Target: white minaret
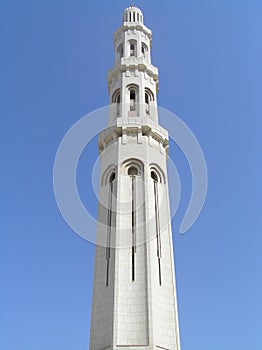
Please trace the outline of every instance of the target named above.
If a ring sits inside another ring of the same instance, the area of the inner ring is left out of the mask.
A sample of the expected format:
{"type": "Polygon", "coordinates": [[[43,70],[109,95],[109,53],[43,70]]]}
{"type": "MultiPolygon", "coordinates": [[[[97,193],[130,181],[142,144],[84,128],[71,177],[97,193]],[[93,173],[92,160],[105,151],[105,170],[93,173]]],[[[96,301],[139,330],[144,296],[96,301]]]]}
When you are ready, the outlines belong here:
{"type": "Polygon", "coordinates": [[[158,125],[157,105],[158,81],[158,69],[151,64],[151,47],[152,33],[143,23],[143,15],[140,9],[132,6],[124,10],[122,26],[114,34],[115,64],[108,74],[108,87],[110,98],[109,127],[99,135],[99,143],[101,178],[94,280],[92,318],[90,341],[90,350],[164,349],[169,350],[180,350],[180,345],[175,280],[166,164],[168,149],[168,132],[158,125]]]}

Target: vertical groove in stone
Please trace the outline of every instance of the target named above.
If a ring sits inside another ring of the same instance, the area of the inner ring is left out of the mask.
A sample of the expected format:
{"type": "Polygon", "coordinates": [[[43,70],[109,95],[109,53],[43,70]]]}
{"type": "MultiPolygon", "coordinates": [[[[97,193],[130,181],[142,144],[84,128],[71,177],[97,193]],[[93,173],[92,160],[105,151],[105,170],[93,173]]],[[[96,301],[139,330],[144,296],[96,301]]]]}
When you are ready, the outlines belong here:
{"type": "Polygon", "coordinates": [[[110,253],[111,235],[112,217],[112,199],[113,185],[113,181],[110,181],[109,188],[108,206],[107,215],[107,236],[106,255],[106,286],[110,285],[109,284],[109,271],[110,253]]]}
{"type": "Polygon", "coordinates": [[[157,247],[158,266],[159,272],[159,284],[161,285],[162,282],[161,277],[161,259],[162,255],[161,248],[161,236],[160,231],[159,212],[159,207],[158,194],[158,190],[157,181],[154,180],[154,193],[155,209],[155,213],[156,229],[157,247]]]}
{"type": "Polygon", "coordinates": [[[135,198],[135,175],[132,175],[132,215],[132,281],[135,281],[135,262],[136,244],[136,234],[135,229],[136,221],[136,217],[135,198]]]}

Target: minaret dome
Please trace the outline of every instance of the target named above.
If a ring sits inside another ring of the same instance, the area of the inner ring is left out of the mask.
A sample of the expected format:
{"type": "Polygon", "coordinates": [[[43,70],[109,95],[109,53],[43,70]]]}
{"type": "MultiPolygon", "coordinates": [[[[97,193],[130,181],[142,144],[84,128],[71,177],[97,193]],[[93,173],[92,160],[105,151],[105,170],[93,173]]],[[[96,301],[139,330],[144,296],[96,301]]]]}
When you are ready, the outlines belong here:
{"type": "Polygon", "coordinates": [[[126,8],[123,14],[123,23],[128,22],[134,22],[143,24],[143,15],[142,11],[138,8],[134,6],[133,6],[126,8]]]}

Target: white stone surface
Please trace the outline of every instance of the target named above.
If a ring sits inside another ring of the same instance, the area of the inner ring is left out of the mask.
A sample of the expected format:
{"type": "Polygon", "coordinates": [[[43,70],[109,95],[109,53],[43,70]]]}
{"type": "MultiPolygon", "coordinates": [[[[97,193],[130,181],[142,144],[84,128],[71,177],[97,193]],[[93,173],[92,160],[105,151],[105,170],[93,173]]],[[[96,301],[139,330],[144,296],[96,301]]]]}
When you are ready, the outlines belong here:
{"type": "Polygon", "coordinates": [[[100,134],[99,145],[101,168],[101,182],[97,234],[97,243],[95,265],[90,350],[119,349],[152,349],[180,350],[178,319],[171,229],[166,165],[168,146],[168,132],[158,125],[157,109],[158,71],[151,63],[151,31],[143,25],[143,12],[133,6],[123,13],[123,25],[115,34],[114,39],[116,56],[115,67],[108,73],[108,84],[111,107],[109,115],[109,127],[100,134]],[[110,202],[110,175],[115,172],[112,189],[112,201],[110,202]],[[133,178],[127,173],[131,167],[137,168],[137,175],[133,178]],[[151,171],[155,172],[158,178],[155,193],[154,181],[151,176],[151,171]],[[130,88],[134,88],[136,93],[135,102],[131,101],[130,88]],[[131,53],[130,41],[136,45],[134,57],[131,53]],[[150,90],[151,101],[147,101],[145,94],[150,90]],[[111,232],[108,228],[108,218],[111,214],[111,232]],[[117,103],[113,100],[119,91],[120,96],[117,103]],[[108,242],[110,231],[110,250],[105,247],[108,242]],[[156,219],[156,206],[159,214],[158,225],[156,219]],[[142,51],[142,43],[147,49],[146,53],[142,51]],[[123,58],[118,52],[123,47],[123,58]],[[132,217],[132,199],[135,213],[132,217]],[[108,211],[109,201],[111,206],[112,214],[108,211]],[[132,237],[132,221],[135,229],[132,237]],[[108,267],[108,285],[106,284],[108,267]]]}

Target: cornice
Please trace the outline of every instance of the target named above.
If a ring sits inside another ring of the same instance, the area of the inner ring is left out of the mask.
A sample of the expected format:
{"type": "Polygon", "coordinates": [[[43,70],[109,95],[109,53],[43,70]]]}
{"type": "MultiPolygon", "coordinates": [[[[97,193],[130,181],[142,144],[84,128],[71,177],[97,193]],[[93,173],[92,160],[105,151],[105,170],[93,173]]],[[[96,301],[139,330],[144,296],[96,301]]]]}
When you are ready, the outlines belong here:
{"type": "Polygon", "coordinates": [[[166,158],[168,155],[168,149],[169,145],[168,136],[168,132],[163,128],[158,125],[151,125],[148,123],[134,124],[126,122],[121,122],[113,126],[111,126],[105,129],[99,134],[98,143],[99,153],[103,152],[107,147],[111,145],[124,135],[132,134],[137,135],[146,136],[150,139],[153,139],[159,143],[166,152],[166,158]]]}
{"type": "Polygon", "coordinates": [[[121,58],[121,59],[120,63],[115,65],[112,69],[109,70],[107,78],[108,82],[108,91],[110,91],[110,87],[114,77],[118,74],[121,74],[132,69],[138,69],[138,71],[146,72],[156,83],[157,91],[158,93],[158,68],[147,62],[145,58],[141,57],[138,58],[134,57],[130,57],[126,58],[121,58]]]}
{"type": "Polygon", "coordinates": [[[117,38],[118,38],[122,31],[123,32],[130,30],[135,30],[143,32],[146,36],[147,35],[150,41],[150,45],[152,42],[152,31],[141,23],[134,23],[124,22],[124,23],[114,34],[114,45],[116,45],[117,38]]]}

